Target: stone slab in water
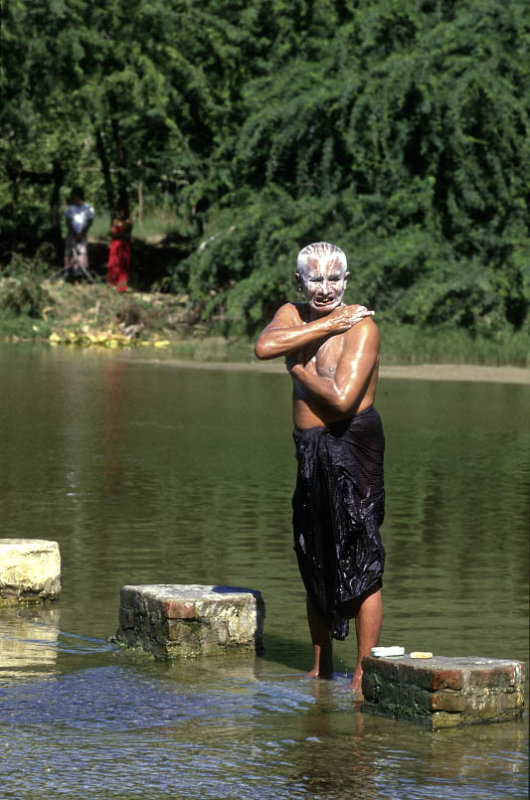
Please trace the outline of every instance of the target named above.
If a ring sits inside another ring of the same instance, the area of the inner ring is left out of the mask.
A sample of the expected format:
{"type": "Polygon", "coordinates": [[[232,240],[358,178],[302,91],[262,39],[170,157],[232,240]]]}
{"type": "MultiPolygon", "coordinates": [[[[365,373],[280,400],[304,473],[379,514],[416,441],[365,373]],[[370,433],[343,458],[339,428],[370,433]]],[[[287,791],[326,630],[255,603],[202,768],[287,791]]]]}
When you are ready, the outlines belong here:
{"type": "Polygon", "coordinates": [[[516,719],[522,714],[524,706],[524,663],[520,661],[474,657],[450,657],[436,656],[430,659],[413,659],[408,655],[398,658],[377,658],[370,656],[363,659],[363,692],[365,700],[363,710],[374,711],[398,718],[411,719],[425,723],[434,729],[487,722],[499,722],[516,719]]]}
{"type": "Polygon", "coordinates": [[[57,599],[61,590],[61,562],[58,542],[38,539],[0,539],[0,605],[25,604],[57,599]]]}
{"type": "Polygon", "coordinates": [[[175,659],[247,651],[251,653],[260,652],[264,617],[264,603],[260,591],[234,587],[206,585],[155,584],[151,585],[128,585],[121,588],[119,626],[116,636],[117,641],[130,647],[141,648],[158,659],[175,659]]]}

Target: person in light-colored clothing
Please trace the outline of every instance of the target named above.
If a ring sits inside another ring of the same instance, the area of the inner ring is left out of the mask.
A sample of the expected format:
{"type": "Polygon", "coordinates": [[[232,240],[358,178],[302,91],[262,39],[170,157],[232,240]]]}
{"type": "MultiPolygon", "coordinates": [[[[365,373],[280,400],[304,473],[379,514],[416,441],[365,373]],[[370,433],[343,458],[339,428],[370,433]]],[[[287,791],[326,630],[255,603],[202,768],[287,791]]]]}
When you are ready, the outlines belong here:
{"type": "Polygon", "coordinates": [[[94,207],[84,201],[84,191],[79,187],[75,187],[71,194],[70,201],[66,211],[67,234],[65,244],[65,252],[64,263],[66,279],[72,282],[77,282],[84,277],[89,277],[88,268],[87,232],[93,221],[95,214],[94,207]]]}

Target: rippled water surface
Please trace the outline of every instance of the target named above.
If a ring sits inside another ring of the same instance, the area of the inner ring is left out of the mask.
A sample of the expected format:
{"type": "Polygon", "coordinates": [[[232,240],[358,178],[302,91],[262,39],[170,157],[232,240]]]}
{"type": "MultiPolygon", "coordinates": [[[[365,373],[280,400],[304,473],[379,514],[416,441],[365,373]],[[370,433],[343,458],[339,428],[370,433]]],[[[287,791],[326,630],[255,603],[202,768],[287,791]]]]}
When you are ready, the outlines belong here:
{"type": "MultiPolygon", "coordinates": [[[[433,733],[413,725],[363,713],[352,706],[347,686],[355,658],[354,638],[336,646],[335,681],[311,681],[303,677],[310,661],[303,592],[292,549],[289,511],[295,468],[291,439],[288,378],[282,374],[178,367],[168,362],[149,363],[133,354],[8,346],[0,348],[1,390],[0,537],[58,540],[62,558],[62,596],[52,608],[0,610],[0,796],[8,798],[145,798],[285,799],[408,798],[527,798],[527,716],[518,722],[433,733]],[[264,658],[214,659],[168,664],[119,649],[109,641],[117,627],[120,587],[128,583],[193,583],[241,585],[262,591],[266,605],[264,658]]],[[[377,402],[387,433],[387,516],[382,530],[387,553],[383,642],[444,654],[528,659],[527,608],[530,386],[381,379],[377,402]]]]}

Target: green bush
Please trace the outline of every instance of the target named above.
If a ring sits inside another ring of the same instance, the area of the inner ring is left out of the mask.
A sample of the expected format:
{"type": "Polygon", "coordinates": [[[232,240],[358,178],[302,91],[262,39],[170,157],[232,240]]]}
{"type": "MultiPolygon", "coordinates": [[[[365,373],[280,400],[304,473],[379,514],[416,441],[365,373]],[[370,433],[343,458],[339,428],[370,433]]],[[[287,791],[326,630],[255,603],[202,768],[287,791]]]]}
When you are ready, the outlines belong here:
{"type": "Polygon", "coordinates": [[[0,309],[5,313],[12,316],[24,316],[41,320],[43,309],[52,305],[52,300],[48,292],[44,289],[38,276],[23,275],[8,277],[2,280],[0,284],[0,309]]]}

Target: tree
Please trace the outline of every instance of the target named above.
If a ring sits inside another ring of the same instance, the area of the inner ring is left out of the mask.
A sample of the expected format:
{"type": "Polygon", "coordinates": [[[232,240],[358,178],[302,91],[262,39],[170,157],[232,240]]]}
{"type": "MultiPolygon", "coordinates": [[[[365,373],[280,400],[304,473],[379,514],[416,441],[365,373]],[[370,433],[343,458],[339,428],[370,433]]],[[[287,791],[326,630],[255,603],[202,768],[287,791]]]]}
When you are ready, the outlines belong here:
{"type": "Polygon", "coordinates": [[[86,142],[90,166],[99,161],[109,211],[117,204],[127,204],[130,188],[139,179],[150,189],[178,174],[190,185],[207,175],[214,125],[221,114],[222,93],[213,91],[202,64],[214,61],[220,47],[211,45],[215,36],[240,38],[235,28],[208,16],[188,1],[159,2],[113,0],[103,5],[81,0],[36,4],[15,0],[9,5],[4,22],[4,46],[12,53],[3,73],[6,101],[2,124],[6,160],[12,156],[14,146],[30,163],[36,157],[29,148],[36,128],[43,123],[55,125],[55,152],[50,144],[48,157],[63,163],[69,179],[75,165],[64,157],[65,136],[86,142]]]}
{"type": "MultiPolygon", "coordinates": [[[[497,330],[507,322],[520,328],[529,308],[524,254],[528,251],[529,117],[529,38],[524,3],[486,0],[478,8],[465,2],[425,2],[388,0],[376,3],[369,0],[342,4],[332,12],[326,3],[313,2],[305,30],[298,35],[297,54],[290,50],[283,64],[284,43],[271,45],[271,71],[246,83],[244,95],[247,109],[233,157],[233,184],[239,188],[230,202],[233,213],[222,213],[207,230],[206,247],[187,261],[197,297],[213,290],[220,306],[232,307],[230,282],[236,282],[250,326],[255,315],[253,286],[268,279],[255,276],[248,244],[245,268],[218,255],[224,232],[236,226],[230,240],[236,250],[250,235],[240,210],[244,204],[270,215],[263,198],[274,192],[283,199],[274,216],[278,230],[299,229],[301,247],[311,235],[336,241],[350,254],[358,296],[397,320],[430,324],[458,324],[478,330],[497,330]],[[249,286],[248,305],[240,281],[249,286]]],[[[280,293],[283,285],[274,267],[264,268],[280,293]]],[[[286,235],[280,257],[291,243],[286,235]]],[[[246,217],[255,222],[255,212],[246,217]]]]}
{"type": "Polygon", "coordinates": [[[50,0],[46,3],[6,0],[3,22],[2,111],[0,201],[19,235],[22,219],[42,228],[43,191],[57,199],[62,184],[84,183],[103,206],[126,205],[137,183],[152,204],[168,193],[182,220],[187,257],[173,268],[174,285],[187,281],[193,299],[208,317],[214,314],[247,331],[257,326],[271,305],[287,295],[295,250],[314,239],[330,239],[345,248],[352,267],[351,293],[393,320],[424,325],[459,325],[484,334],[524,326],[530,297],[528,213],[530,174],[530,42],[525,0],[372,0],[232,0],[206,0],[200,7],[191,0],[112,0],[102,5],[84,0],[50,0]]]}

